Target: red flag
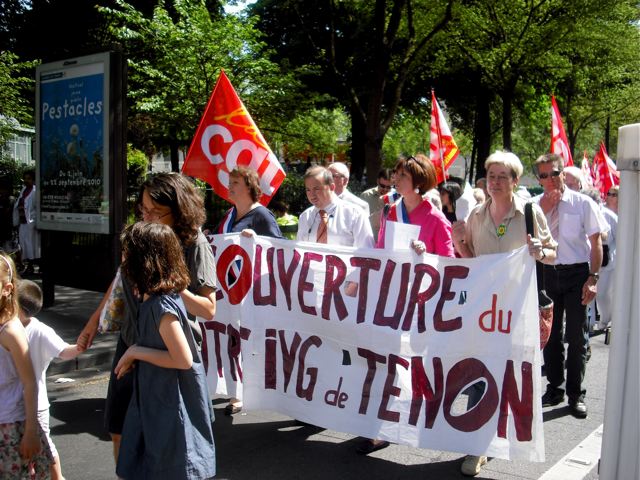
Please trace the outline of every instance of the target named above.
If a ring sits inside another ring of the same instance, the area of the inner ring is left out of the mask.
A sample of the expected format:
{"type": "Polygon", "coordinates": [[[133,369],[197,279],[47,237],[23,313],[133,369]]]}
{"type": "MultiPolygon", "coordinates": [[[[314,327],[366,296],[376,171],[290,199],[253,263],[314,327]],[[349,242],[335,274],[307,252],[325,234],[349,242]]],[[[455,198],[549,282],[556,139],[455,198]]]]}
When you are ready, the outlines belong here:
{"type": "Polygon", "coordinates": [[[432,107],[430,133],[430,159],[436,169],[437,175],[437,184],[446,181],[446,172],[459,154],[459,150],[453,138],[444,116],[437,102],[434,92],[432,91],[432,107]]]}
{"type": "Polygon", "coordinates": [[[582,173],[585,183],[586,188],[592,188],[594,182],[592,169],[590,165],[586,150],[585,149],[583,156],[581,164],[581,169],[582,173]]]}
{"type": "Polygon", "coordinates": [[[573,162],[568,142],[563,125],[562,119],[554,96],[552,95],[551,99],[552,105],[552,121],[551,144],[551,153],[561,156],[564,160],[564,166],[572,166],[573,162]]]}
{"type": "Polygon", "coordinates": [[[230,82],[222,70],[191,144],[182,169],[182,173],[206,181],[218,195],[228,201],[229,174],[237,165],[253,169],[258,173],[262,195],[259,202],[266,206],[276,192],[286,175],[277,159],[267,144],[230,82]]]}
{"type": "Polygon", "coordinates": [[[608,156],[603,142],[601,142],[600,148],[594,157],[593,163],[594,177],[594,187],[599,190],[603,199],[604,200],[610,188],[614,185],[616,185],[614,178],[618,175],[618,185],[619,183],[619,175],[612,160],[608,156]]]}

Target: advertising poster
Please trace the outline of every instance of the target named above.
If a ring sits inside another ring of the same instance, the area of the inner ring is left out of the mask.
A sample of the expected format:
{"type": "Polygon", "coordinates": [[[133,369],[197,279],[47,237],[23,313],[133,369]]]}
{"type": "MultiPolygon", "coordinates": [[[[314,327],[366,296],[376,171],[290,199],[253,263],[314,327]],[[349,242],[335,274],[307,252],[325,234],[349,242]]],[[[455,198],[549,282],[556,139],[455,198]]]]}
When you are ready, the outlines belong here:
{"type": "Polygon", "coordinates": [[[98,233],[109,233],[109,206],[108,97],[108,54],[101,54],[56,64],[46,64],[38,68],[37,74],[39,97],[38,101],[39,169],[39,217],[38,228],[43,229],[98,233]]]}

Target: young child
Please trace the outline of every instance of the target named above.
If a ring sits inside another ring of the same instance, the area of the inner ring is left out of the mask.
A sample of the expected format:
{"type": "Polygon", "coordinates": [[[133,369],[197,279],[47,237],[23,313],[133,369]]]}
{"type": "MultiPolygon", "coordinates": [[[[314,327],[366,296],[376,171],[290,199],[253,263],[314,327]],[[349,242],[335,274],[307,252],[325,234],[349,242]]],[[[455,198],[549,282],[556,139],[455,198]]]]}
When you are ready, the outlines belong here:
{"type": "Polygon", "coordinates": [[[51,479],[56,480],[63,480],[59,456],[50,435],[49,420],[49,404],[46,385],[46,372],[52,358],[60,358],[64,360],[69,360],[78,356],[80,352],[76,345],[70,345],[60,338],[52,328],[42,323],[35,317],[40,311],[42,307],[42,292],[39,286],[31,280],[19,280],[17,287],[19,310],[19,318],[26,330],[30,355],[38,385],[37,415],[40,426],[44,432],[53,457],[53,462],[51,466],[51,479]]]}
{"type": "Polygon", "coordinates": [[[122,479],[156,478],[169,479],[205,479],[215,476],[215,451],[212,428],[213,418],[203,365],[189,324],[184,305],[179,293],[189,285],[189,273],[185,264],[181,245],[171,227],[162,224],[140,222],[126,228],[122,235],[123,259],[121,273],[135,289],[141,298],[137,323],[137,343],[129,347],[115,367],[118,379],[132,371],[134,376],[134,392],[126,414],[116,472],[122,479]]]}
{"type": "Polygon", "coordinates": [[[0,252],[0,413],[0,479],[50,479],[49,470],[51,457],[46,440],[37,420],[37,385],[29,353],[26,333],[18,317],[18,304],[14,284],[16,280],[15,266],[9,257],[0,252]]]}

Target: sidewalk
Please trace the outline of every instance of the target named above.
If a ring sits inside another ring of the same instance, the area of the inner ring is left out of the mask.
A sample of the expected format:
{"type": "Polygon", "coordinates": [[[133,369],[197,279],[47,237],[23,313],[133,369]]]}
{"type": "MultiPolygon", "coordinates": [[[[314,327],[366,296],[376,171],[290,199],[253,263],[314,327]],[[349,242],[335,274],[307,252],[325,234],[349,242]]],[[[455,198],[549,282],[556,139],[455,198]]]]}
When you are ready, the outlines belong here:
{"type": "MultiPolygon", "coordinates": [[[[55,301],[54,305],[41,311],[37,318],[54,329],[58,335],[71,344],[75,344],[78,336],[92,313],[97,307],[104,294],[100,292],[87,291],[64,286],[55,285],[55,301]]],[[[118,333],[97,334],[91,348],[79,355],[76,359],[65,361],[54,359],[51,363],[47,372],[49,376],[64,374],[88,368],[106,370],[110,368],[118,337],[118,333]]],[[[40,279],[31,277],[32,280],[41,285],[40,279]]]]}

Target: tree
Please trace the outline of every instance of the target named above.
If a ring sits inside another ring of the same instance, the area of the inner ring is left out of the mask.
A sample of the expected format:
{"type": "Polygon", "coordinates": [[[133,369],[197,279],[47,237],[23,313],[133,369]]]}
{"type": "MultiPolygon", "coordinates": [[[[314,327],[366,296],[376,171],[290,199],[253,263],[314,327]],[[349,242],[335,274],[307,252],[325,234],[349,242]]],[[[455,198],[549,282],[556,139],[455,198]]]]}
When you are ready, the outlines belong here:
{"type": "Polygon", "coordinates": [[[0,51],[0,150],[5,143],[8,137],[13,131],[15,122],[33,125],[33,119],[32,111],[29,104],[25,99],[23,95],[24,91],[30,88],[33,84],[32,78],[25,76],[24,72],[30,70],[35,65],[31,62],[19,62],[17,56],[8,51],[0,51]]]}
{"type": "MultiPolygon", "coordinates": [[[[350,113],[351,119],[352,168],[354,176],[361,177],[365,166],[368,172],[376,172],[381,168],[383,139],[391,125],[400,105],[405,84],[413,71],[420,54],[429,47],[434,37],[445,28],[451,18],[453,0],[432,2],[411,0],[341,1],[329,0],[315,4],[313,8],[308,8],[308,3],[301,0],[258,0],[249,11],[259,17],[259,28],[265,32],[268,42],[277,54],[276,58],[283,66],[319,65],[322,70],[320,76],[305,78],[309,87],[335,96],[350,113]]],[[[369,182],[375,182],[375,175],[368,175],[369,182]]]]}
{"type": "Polygon", "coordinates": [[[297,83],[291,77],[281,75],[277,65],[269,61],[264,55],[260,35],[250,19],[210,12],[203,0],[175,0],[170,11],[160,2],[149,17],[126,2],[117,0],[117,8],[102,9],[111,26],[112,33],[123,45],[130,67],[128,96],[131,102],[130,116],[135,131],[142,135],[133,141],[140,146],[152,144],[160,148],[168,147],[171,154],[172,170],[178,170],[178,150],[189,145],[211,93],[220,70],[224,68],[258,126],[267,118],[273,125],[283,121],[294,102],[304,103],[296,90],[297,83]],[[138,128],[139,122],[145,128],[138,128]]]}
{"type": "MultiPolygon", "coordinates": [[[[330,110],[326,109],[317,109],[297,115],[286,127],[286,135],[282,135],[282,141],[286,143],[287,150],[291,152],[303,152],[307,155],[323,158],[331,154],[340,153],[339,142],[346,140],[348,131],[348,118],[341,110],[337,109],[330,110]]],[[[346,146],[341,149],[345,150],[346,146]]]]}

